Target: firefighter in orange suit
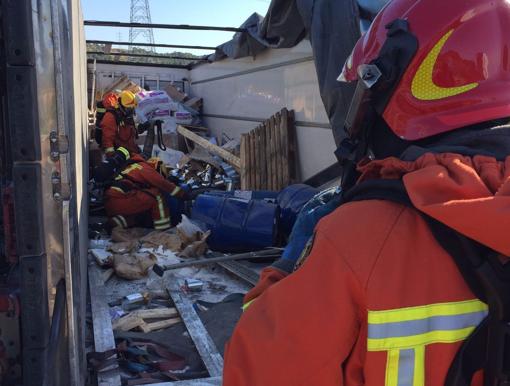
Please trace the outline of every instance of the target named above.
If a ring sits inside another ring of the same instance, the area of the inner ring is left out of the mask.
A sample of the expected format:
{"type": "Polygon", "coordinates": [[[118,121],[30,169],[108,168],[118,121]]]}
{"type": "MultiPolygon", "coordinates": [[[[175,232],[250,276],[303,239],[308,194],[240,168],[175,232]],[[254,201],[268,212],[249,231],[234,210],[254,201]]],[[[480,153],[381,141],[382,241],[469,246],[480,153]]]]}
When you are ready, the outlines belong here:
{"type": "Polygon", "coordinates": [[[109,228],[119,226],[125,228],[145,225],[147,217],[149,217],[155,230],[164,230],[170,228],[170,214],[163,194],[167,193],[177,198],[184,199],[186,195],[186,191],[168,181],[158,170],[159,163],[146,161],[138,154],[130,155],[127,149],[120,147],[99,167],[95,169],[94,176],[95,180],[107,186],[104,195],[104,203],[106,212],[109,218],[109,228]]]}
{"type": "Polygon", "coordinates": [[[112,155],[116,148],[123,147],[133,154],[141,152],[136,142],[137,134],[133,117],[135,108],[137,104],[136,96],[131,91],[122,91],[118,97],[115,93],[108,93],[103,99],[103,104],[106,111],[100,123],[102,131],[102,148],[107,156],[112,155]]]}
{"type": "Polygon", "coordinates": [[[510,82],[510,4],[505,0],[393,0],[379,13],[368,32],[359,41],[345,65],[339,81],[359,81],[345,127],[346,136],[337,153],[344,169],[342,204],[318,223],[313,239],[291,273],[277,266],[265,269],[257,287],[247,295],[244,312],[225,350],[223,386],[434,386],[503,385],[509,378],[508,349],[509,302],[493,301],[508,294],[498,292],[508,278],[510,211],[510,82]],[[485,280],[493,272],[506,272],[485,280]]]}

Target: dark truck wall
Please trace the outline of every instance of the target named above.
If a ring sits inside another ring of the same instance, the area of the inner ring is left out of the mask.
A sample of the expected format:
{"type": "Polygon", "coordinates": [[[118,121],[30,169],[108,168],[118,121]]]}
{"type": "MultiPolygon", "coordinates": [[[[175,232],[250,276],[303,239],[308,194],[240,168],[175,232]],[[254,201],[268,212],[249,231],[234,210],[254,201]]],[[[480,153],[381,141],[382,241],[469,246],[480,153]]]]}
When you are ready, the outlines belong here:
{"type": "Polygon", "coordinates": [[[2,0],[1,5],[2,39],[5,51],[1,58],[2,72],[1,88],[3,117],[1,131],[10,155],[5,166],[13,171],[17,251],[19,259],[22,332],[23,377],[25,386],[50,385],[83,385],[85,380],[84,339],[86,293],[87,208],[86,203],[87,159],[86,92],[85,47],[79,2],[70,0],[2,0]],[[63,282],[64,302],[62,329],[50,338],[51,318],[53,313],[56,288],[59,282],[63,282]]]}

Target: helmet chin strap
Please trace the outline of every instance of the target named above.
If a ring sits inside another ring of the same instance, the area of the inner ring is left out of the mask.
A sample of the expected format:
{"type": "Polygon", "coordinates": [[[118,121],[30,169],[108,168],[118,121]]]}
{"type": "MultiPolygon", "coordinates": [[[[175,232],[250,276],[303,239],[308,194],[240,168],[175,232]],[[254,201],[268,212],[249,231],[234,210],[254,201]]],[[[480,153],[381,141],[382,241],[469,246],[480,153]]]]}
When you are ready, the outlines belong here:
{"type": "Polygon", "coordinates": [[[368,152],[368,137],[371,129],[374,125],[377,115],[373,105],[373,88],[379,81],[382,75],[378,67],[374,63],[369,65],[361,65],[358,69],[359,80],[345,121],[344,128],[346,135],[335,152],[335,154],[342,168],[342,189],[345,191],[351,188],[356,183],[357,177],[356,167],[358,162],[367,156],[368,152]]]}
{"type": "Polygon", "coordinates": [[[337,158],[342,168],[342,189],[345,191],[355,185],[358,175],[356,168],[357,163],[368,156],[369,152],[368,139],[378,117],[382,115],[398,83],[408,67],[418,48],[418,40],[409,30],[408,21],[401,19],[397,19],[387,25],[387,39],[382,47],[378,57],[369,64],[362,64],[357,68],[358,82],[344,125],[346,136],[335,152],[337,158]]]}

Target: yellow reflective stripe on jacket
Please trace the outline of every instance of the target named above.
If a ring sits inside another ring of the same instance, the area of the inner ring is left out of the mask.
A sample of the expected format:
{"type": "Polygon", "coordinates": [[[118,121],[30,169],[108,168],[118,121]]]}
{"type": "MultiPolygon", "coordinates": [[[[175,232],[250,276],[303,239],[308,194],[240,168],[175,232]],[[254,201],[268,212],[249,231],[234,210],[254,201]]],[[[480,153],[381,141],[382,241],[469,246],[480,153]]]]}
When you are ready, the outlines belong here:
{"type": "Polygon", "coordinates": [[[487,305],[476,299],[467,301],[434,304],[415,307],[378,311],[368,311],[368,331],[367,348],[368,352],[387,351],[386,379],[385,386],[425,386],[425,349],[427,345],[438,343],[453,343],[465,340],[487,315],[488,311],[487,305]]]}
{"type": "Polygon", "coordinates": [[[487,305],[478,300],[470,300],[451,303],[440,303],[436,304],[398,309],[379,311],[369,311],[368,316],[368,324],[380,324],[394,322],[398,322],[421,319],[441,315],[455,315],[487,310],[487,305]]]}
{"type": "Polygon", "coordinates": [[[114,147],[109,147],[105,149],[105,153],[115,152],[113,151],[115,151],[114,147]]]}
{"type": "Polygon", "coordinates": [[[173,191],[172,190],[171,196],[176,196],[181,190],[181,188],[177,186],[173,191]]]}
{"type": "Polygon", "coordinates": [[[119,147],[117,150],[121,152],[125,156],[126,160],[129,160],[130,156],[129,152],[126,148],[122,147],[119,147]]]}
{"type": "Polygon", "coordinates": [[[128,174],[132,171],[137,169],[140,170],[142,169],[142,166],[136,163],[130,165],[121,172],[123,175],[128,174]]]}
{"type": "Polygon", "coordinates": [[[244,304],[243,304],[242,309],[243,311],[247,311],[245,310],[249,308],[248,307],[257,299],[255,298],[251,300],[244,304]]]}
{"type": "Polygon", "coordinates": [[[110,188],[110,189],[118,191],[124,194],[125,194],[125,191],[118,187],[114,186],[110,188]]]}

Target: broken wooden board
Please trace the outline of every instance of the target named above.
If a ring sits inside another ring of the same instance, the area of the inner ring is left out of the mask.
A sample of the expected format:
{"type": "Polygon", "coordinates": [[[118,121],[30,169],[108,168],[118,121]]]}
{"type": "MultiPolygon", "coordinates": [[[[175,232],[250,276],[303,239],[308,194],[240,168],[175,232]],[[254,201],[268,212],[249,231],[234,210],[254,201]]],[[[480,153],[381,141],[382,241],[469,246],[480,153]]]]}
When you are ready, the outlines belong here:
{"type": "Polygon", "coordinates": [[[190,130],[181,125],[177,125],[177,132],[207,150],[211,153],[216,155],[220,157],[239,171],[241,167],[241,162],[240,158],[220,147],[211,143],[206,139],[196,134],[190,130]]]}
{"type": "MultiPolygon", "coordinates": [[[[104,283],[101,270],[93,263],[88,269],[89,287],[93,322],[94,344],[96,352],[104,352],[116,348],[108,305],[106,301],[106,297],[104,283]]],[[[121,386],[119,367],[108,371],[98,373],[98,386],[121,386]]]]}
{"type": "Polygon", "coordinates": [[[174,318],[150,323],[143,323],[140,327],[144,333],[147,333],[163,329],[168,328],[174,325],[182,322],[181,318],[177,317],[178,318],[174,318]]]}
{"type": "Polygon", "coordinates": [[[172,325],[180,322],[180,319],[174,317],[178,316],[178,311],[174,308],[158,308],[158,309],[136,310],[114,321],[112,326],[114,331],[129,331],[138,327],[144,332],[148,332],[168,327],[172,325]],[[165,323],[156,322],[152,323],[147,323],[144,319],[161,319],[166,317],[165,323]]]}
{"type": "Polygon", "coordinates": [[[184,294],[179,287],[178,280],[171,276],[168,279],[167,290],[175,305],[187,329],[189,334],[195,345],[208,372],[211,377],[218,377],[222,375],[223,369],[223,359],[221,355],[218,351],[212,339],[194,308],[192,303],[184,294]]]}

